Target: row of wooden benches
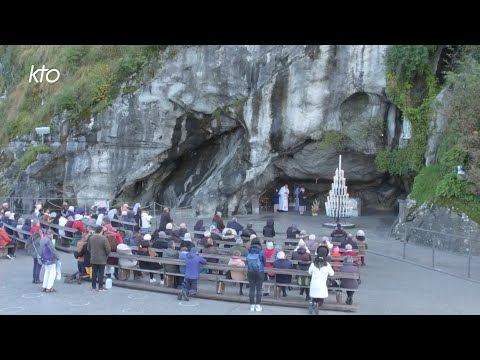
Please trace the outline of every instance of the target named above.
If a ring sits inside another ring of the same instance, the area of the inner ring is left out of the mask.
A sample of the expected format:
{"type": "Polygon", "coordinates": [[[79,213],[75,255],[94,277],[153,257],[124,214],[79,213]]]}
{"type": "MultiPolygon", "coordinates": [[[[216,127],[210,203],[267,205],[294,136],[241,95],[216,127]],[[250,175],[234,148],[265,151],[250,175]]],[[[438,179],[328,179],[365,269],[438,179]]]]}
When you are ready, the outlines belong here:
{"type": "MultiPolygon", "coordinates": [[[[185,260],[159,257],[148,257],[136,255],[129,255],[112,252],[109,256],[117,258],[125,258],[134,259],[138,261],[155,263],[163,265],[161,270],[151,270],[141,269],[138,264],[132,268],[128,268],[117,265],[112,265],[119,268],[119,275],[121,280],[115,281],[115,285],[130,287],[124,281],[129,279],[130,271],[135,270],[145,272],[150,272],[156,274],[163,274],[164,278],[164,287],[141,283],[141,285],[137,282],[136,288],[144,286],[144,290],[164,289],[171,288],[174,282],[173,277],[182,277],[183,279],[184,274],[177,272],[167,272],[164,265],[185,265],[185,260]]],[[[200,280],[207,280],[215,282],[215,291],[207,291],[208,289],[203,290],[200,284],[200,297],[209,298],[218,298],[224,295],[225,284],[232,283],[241,283],[248,284],[248,280],[239,281],[228,279],[224,275],[227,270],[239,270],[239,266],[231,266],[227,264],[215,263],[208,263],[201,266],[204,269],[208,269],[218,272],[215,274],[200,274],[200,280]],[[221,271],[223,275],[218,274],[221,271]]],[[[294,288],[307,288],[310,286],[302,286],[295,282],[287,284],[278,284],[276,276],[271,280],[264,282],[274,287],[274,299],[277,304],[281,304],[285,300],[291,305],[305,307],[305,301],[298,301],[294,302],[290,299],[286,299],[279,296],[282,287],[288,286],[294,288]]],[[[336,303],[329,303],[328,308],[333,310],[350,311],[356,311],[356,305],[350,305],[342,304],[342,294],[346,291],[356,291],[359,289],[347,289],[336,287],[329,287],[329,290],[335,295],[336,303]]],[[[284,269],[268,268],[267,272],[270,274],[283,274],[292,276],[292,280],[299,276],[309,276],[307,271],[292,269],[284,269]]],[[[361,275],[357,274],[336,272],[330,279],[359,279],[361,275]]],[[[238,297],[238,301],[247,301],[246,297],[238,297]]]]}

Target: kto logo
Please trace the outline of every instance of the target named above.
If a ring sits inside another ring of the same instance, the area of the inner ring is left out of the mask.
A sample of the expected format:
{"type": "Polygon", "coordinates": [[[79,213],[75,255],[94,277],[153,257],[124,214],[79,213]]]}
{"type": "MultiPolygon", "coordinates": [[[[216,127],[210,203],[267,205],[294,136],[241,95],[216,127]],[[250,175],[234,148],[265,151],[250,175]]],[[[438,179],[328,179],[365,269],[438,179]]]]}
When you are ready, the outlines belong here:
{"type": "Polygon", "coordinates": [[[34,73],[34,65],[32,65],[29,79],[29,83],[31,83],[33,78],[35,83],[42,83],[44,74],[46,71],[45,77],[46,81],[50,83],[54,83],[58,80],[60,76],[60,72],[56,69],[46,69],[44,64],[41,69],[37,69],[34,73]],[[49,79],[51,78],[49,76],[51,72],[55,72],[57,76],[53,79],[49,79]],[[37,79],[36,75],[39,71],[40,73],[40,80],[37,79]]]}

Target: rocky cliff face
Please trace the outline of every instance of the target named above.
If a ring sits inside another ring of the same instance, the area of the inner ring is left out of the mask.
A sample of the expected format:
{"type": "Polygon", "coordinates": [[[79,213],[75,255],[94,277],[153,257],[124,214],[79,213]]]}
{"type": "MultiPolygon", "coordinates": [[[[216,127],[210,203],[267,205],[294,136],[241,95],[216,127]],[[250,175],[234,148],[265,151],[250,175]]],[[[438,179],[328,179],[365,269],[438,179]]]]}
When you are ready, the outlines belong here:
{"type": "MultiPolygon", "coordinates": [[[[106,111],[97,116],[78,133],[73,134],[68,123],[59,116],[49,142],[55,150],[52,155],[42,155],[22,173],[18,183],[11,187],[15,196],[52,196],[125,200],[146,202],[154,200],[163,204],[192,207],[202,214],[211,214],[217,208],[230,212],[247,212],[252,195],[261,195],[279,181],[297,181],[305,185],[308,191],[323,195],[329,188],[339,153],[343,155],[347,180],[351,194],[362,198],[367,208],[390,209],[403,190],[401,184],[378,173],[373,162],[376,151],[381,148],[394,146],[398,140],[398,110],[386,100],[383,57],[384,46],[204,46],[178,47],[174,58],[166,59],[151,81],[133,94],[121,97],[106,111]],[[335,150],[336,143],[325,144],[326,132],[349,137],[341,151],[335,150]]],[[[20,156],[23,148],[16,143],[10,145],[6,152],[20,156]]]]}

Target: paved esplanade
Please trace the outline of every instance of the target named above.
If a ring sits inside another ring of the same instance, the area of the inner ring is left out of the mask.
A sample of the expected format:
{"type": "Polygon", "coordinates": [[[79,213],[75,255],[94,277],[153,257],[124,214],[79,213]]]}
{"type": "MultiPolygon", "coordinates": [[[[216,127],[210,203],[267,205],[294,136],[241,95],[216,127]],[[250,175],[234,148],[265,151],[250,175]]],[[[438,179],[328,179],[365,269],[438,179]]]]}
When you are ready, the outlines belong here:
{"type": "MultiPolygon", "coordinates": [[[[64,284],[62,280],[54,285],[58,292],[49,294],[41,293],[41,285],[32,284],[32,258],[20,249],[15,260],[0,259],[0,314],[179,314],[257,315],[280,314],[302,315],[307,313],[307,309],[273,306],[264,306],[262,313],[250,312],[248,304],[198,299],[192,298],[190,302],[179,302],[174,295],[132,290],[115,287],[105,293],[92,292],[89,283],[75,284],[64,284]]],[[[358,303],[358,311],[354,314],[480,314],[480,307],[477,300],[480,296],[480,284],[455,277],[397,260],[369,253],[366,258],[367,266],[361,268],[362,283],[360,291],[354,296],[354,302],[358,303]]],[[[386,236],[395,217],[384,215],[380,216],[366,216],[352,219],[358,226],[352,232],[362,228],[369,239],[369,251],[380,253],[394,241],[386,236]]],[[[283,233],[290,224],[295,223],[302,229],[313,232],[318,236],[327,235],[331,230],[322,228],[321,223],[327,220],[324,216],[315,217],[289,214],[274,214],[276,231],[283,233]]],[[[239,216],[239,221],[243,224],[250,220],[254,225],[254,229],[261,232],[266,219],[269,215],[239,216]]],[[[61,253],[62,271],[71,273],[76,270],[76,261],[71,254],[61,253]]],[[[347,314],[341,312],[323,311],[319,314],[347,314]]],[[[193,229],[194,220],[188,220],[189,229],[193,229]]],[[[182,219],[173,219],[178,223],[182,219]]]]}

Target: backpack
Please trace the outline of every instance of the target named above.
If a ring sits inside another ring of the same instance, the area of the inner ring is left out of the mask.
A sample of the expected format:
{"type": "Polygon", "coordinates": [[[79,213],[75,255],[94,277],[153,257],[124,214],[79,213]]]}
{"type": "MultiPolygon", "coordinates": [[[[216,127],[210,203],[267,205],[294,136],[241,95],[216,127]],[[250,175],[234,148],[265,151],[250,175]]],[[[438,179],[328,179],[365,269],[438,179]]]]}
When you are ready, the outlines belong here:
{"type": "Polygon", "coordinates": [[[41,261],[43,265],[51,265],[55,263],[55,258],[53,253],[49,246],[46,244],[45,244],[42,249],[41,257],[41,261]]]}
{"type": "Polygon", "coordinates": [[[259,253],[253,253],[249,252],[246,258],[248,265],[248,272],[260,272],[261,264],[259,256],[259,253]]]}

